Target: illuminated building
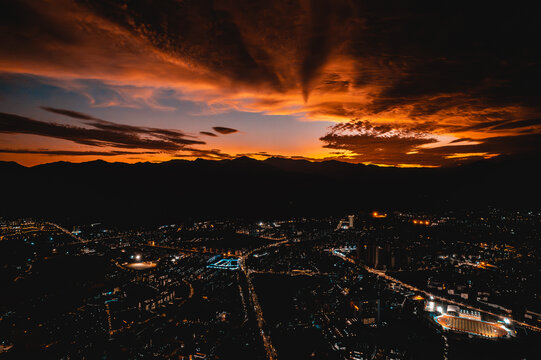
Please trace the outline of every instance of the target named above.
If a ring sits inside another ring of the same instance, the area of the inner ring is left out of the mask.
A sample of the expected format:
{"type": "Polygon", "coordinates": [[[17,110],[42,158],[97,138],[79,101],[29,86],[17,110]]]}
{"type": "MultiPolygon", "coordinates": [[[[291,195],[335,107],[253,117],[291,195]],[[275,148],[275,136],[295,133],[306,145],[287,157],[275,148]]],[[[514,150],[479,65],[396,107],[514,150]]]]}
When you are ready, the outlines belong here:
{"type": "Polygon", "coordinates": [[[237,258],[223,258],[221,259],[220,259],[216,262],[207,266],[207,268],[219,269],[226,270],[235,270],[239,269],[240,266],[237,258]]]}
{"type": "Polygon", "coordinates": [[[510,331],[505,326],[501,324],[488,322],[461,317],[452,316],[448,314],[443,314],[435,318],[436,322],[441,325],[445,329],[491,338],[503,337],[508,335],[510,331]]]}
{"type": "Polygon", "coordinates": [[[353,229],[354,227],[354,220],[355,216],[353,215],[349,215],[347,219],[342,219],[340,220],[336,229],[337,230],[344,230],[353,229]]]}
{"type": "Polygon", "coordinates": [[[133,263],[127,264],[126,267],[127,267],[134,270],[145,270],[154,268],[157,264],[153,262],[135,262],[133,263]]]}
{"type": "Polygon", "coordinates": [[[352,229],[354,228],[354,215],[350,215],[348,216],[349,222],[349,228],[352,229]]]}

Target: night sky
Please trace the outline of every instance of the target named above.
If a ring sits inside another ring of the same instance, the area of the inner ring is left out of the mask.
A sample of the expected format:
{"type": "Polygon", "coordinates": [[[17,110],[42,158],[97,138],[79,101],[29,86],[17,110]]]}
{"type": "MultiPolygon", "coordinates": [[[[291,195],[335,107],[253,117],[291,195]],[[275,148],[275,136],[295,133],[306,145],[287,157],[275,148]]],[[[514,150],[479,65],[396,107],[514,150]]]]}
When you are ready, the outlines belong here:
{"type": "Polygon", "coordinates": [[[258,159],[276,156],[314,160],[332,159],[358,163],[401,166],[452,166],[504,154],[518,154],[541,150],[541,10],[524,2],[430,1],[204,0],[84,0],[18,1],[0,1],[0,159],[30,165],[59,161],[79,162],[100,159],[125,162],[160,161],[175,159],[228,159],[246,155],[258,159]]]}

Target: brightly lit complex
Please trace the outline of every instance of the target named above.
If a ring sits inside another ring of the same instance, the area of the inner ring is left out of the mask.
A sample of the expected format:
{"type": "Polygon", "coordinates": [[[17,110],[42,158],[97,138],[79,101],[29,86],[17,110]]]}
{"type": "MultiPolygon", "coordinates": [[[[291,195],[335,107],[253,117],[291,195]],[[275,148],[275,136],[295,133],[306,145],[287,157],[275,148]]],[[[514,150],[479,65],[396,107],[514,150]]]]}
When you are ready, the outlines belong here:
{"type": "Polygon", "coordinates": [[[457,331],[492,338],[503,337],[508,335],[509,331],[503,324],[486,322],[485,321],[469,319],[468,318],[452,316],[447,314],[442,314],[435,318],[436,322],[440,324],[445,329],[457,331]]]}
{"type": "Polygon", "coordinates": [[[135,270],[144,270],[156,267],[157,264],[153,262],[135,262],[125,265],[129,268],[135,270]]]}
{"type": "Polygon", "coordinates": [[[494,322],[489,322],[481,320],[481,314],[477,312],[460,309],[456,306],[449,305],[446,312],[442,306],[436,306],[433,301],[428,301],[424,310],[438,314],[440,314],[434,317],[435,322],[439,324],[443,329],[460,332],[490,338],[498,338],[512,335],[511,330],[504,325],[508,323],[507,319],[504,320],[505,324],[494,322]]]}
{"type": "Polygon", "coordinates": [[[148,261],[141,261],[142,257],[142,255],[138,254],[137,255],[133,255],[130,257],[136,261],[128,264],[124,262],[124,265],[128,268],[134,270],[145,270],[153,268],[157,266],[158,265],[154,262],[148,261]]]}
{"type": "Polygon", "coordinates": [[[217,256],[210,259],[211,262],[216,260],[218,258],[219,260],[211,264],[207,265],[208,268],[220,269],[225,270],[235,270],[239,269],[239,262],[237,258],[221,258],[220,260],[220,256],[217,256]]]}

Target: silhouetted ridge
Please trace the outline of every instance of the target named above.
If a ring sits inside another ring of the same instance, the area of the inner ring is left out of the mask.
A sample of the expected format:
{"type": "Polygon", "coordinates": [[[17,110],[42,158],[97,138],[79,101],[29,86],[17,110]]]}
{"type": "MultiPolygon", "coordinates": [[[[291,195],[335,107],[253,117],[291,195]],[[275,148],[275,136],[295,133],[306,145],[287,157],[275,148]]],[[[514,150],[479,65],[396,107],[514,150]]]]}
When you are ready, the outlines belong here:
{"type": "Polygon", "coordinates": [[[539,153],[527,155],[494,158],[455,168],[430,169],[426,168],[388,168],[334,161],[312,162],[301,160],[274,158],[261,161],[245,157],[232,160],[213,161],[198,159],[194,161],[176,160],[160,163],[143,162],[134,164],[94,161],[83,163],[58,162],[30,167],[24,167],[12,162],[0,162],[0,169],[3,194],[1,216],[34,216],[50,218],[65,218],[94,221],[108,220],[130,222],[164,222],[188,218],[237,217],[279,217],[339,214],[360,210],[381,209],[433,209],[484,207],[488,205],[512,207],[537,207],[540,199],[536,166],[539,162],[539,153]]]}

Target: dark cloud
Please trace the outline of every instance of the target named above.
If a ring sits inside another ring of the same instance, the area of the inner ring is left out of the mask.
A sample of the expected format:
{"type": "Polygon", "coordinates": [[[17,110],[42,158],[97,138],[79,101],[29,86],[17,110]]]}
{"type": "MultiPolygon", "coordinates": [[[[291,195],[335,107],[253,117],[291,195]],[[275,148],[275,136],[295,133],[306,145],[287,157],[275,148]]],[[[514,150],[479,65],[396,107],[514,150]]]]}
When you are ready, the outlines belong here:
{"type": "Polygon", "coordinates": [[[89,115],[82,113],[70,110],[64,109],[54,108],[43,106],[41,108],[46,111],[70,117],[75,119],[86,120],[98,120],[93,117],[89,115]]]}
{"type": "Polygon", "coordinates": [[[92,119],[84,122],[90,128],[54,123],[44,122],[13,114],[0,113],[0,133],[37,135],[72,141],[79,144],[102,147],[106,146],[122,148],[144,149],[166,151],[179,151],[187,145],[200,144],[206,144],[200,140],[187,139],[183,133],[175,130],[160,129],[119,124],[107,121],[92,119]]]}
{"type": "Polygon", "coordinates": [[[388,137],[397,136],[407,138],[422,138],[439,126],[430,122],[424,123],[403,124],[389,123],[377,123],[366,120],[352,120],[352,121],[336,124],[330,128],[329,134],[338,135],[342,135],[345,133],[356,133],[373,135],[377,137],[388,137]]]}
{"type": "Polygon", "coordinates": [[[200,134],[213,137],[217,137],[218,136],[214,133],[205,131],[200,131],[200,134]]]}
{"type": "MultiPolygon", "coordinates": [[[[207,0],[185,1],[168,0],[160,2],[159,6],[152,0],[123,1],[107,0],[81,1],[103,16],[144,37],[160,49],[192,62],[199,64],[224,75],[235,81],[248,82],[252,85],[265,84],[277,89],[281,87],[280,81],[268,59],[265,47],[252,44],[252,49],[247,45],[239,28],[239,24],[235,22],[231,7],[227,2],[215,2],[207,0]]],[[[243,4],[238,4],[232,7],[237,12],[243,4]]]]}
{"type": "MultiPolygon", "coordinates": [[[[328,134],[319,139],[325,143],[324,147],[332,149],[347,150],[352,156],[352,158],[360,162],[368,162],[378,164],[418,164],[415,160],[416,157],[405,155],[419,146],[435,142],[436,140],[428,138],[402,137],[398,136],[382,137],[371,135],[336,135],[328,134]]],[[[423,165],[440,165],[429,163],[423,162],[423,165]]]]}
{"type": "Polygon", "coordinates": [[[474,125],[464,126],[457,127],[453,129],[455,132],[459,132],[474,131],[490,129],[496,126],[507,123],[510,121],[508,120],[493,120],[491,121],[482,121],[475,124],[474,125]]]}
{"type": "Polygon", "coordinates": [[[481,121],[473,125],[465,126],[455,127],[451,129],[455,132],[459,132],[484,130],[488,132],[493,132],[505,130],[511,130],[518,129],[526,127],[538,127],[541,123],[541,118],[533,118],[531,119],[518,120],[510,119],[511,120],[505,119],[499,120],[481,121]]]}
{"type": "Polygon", "coordinates": [[[230,134],[238,132],[238,130],[232,128],[224,127],[213,127],[213,130],[221,134],[230,134]]]}
{"type": "Polygon", "coordinates": [[[452,141],[450,142],[452,143],[457,143],[469,141],[473,141],[472,140],[471,138],[458,138],[460,139],[456,139],[452,141]]]}
{"type": "Polygon", "coordinates": [[[358,161],[375,163],[380,164],[387,164],[403,157],[409,152],[413,151],[420,146],[436,142],[438,141],[421,133],[404,129],[395,129],[392,124],[385,124],[381,125],[373,124],[367,121],[354,121],[352,122],[338,124],[330,128],[329,133],[319,139],[324,142],[325,148],[347,151],[352,157],[358,161]]]}
{"type": "Polygon", "coordinates": [[[310,18],[309,22],[310,29],[305,53],[302,62],[300,74],[301,78],[303,96],[305,101],[307,101],[310,89],[311,83],[317,74],[317,72],[326,61],[329,55],[329,49],[332,41],[329,27],[330,17],[331,3],[324,1],[310,0],[310,18]]]}
{"type": "Polygon", "coordinates": [[[46,46],[46,42],[53,42],[64,45],[72,45],[76,43],[77,39],[73,32],[67,32],[63,23],[53,16],[44,16],[45,10],[28,1],[10,1],[0,3],[0,28],[4,30],[9,29],[13,35],[23,35],[25,42],[21,42],[19,36],[6,36],[0,35],[2,40],[6,40],[5,44],[14,52],[27,50],[29,46],[37,49],[46,46]],[[33,38],[31,34],[41,34],[33,38]]]}
{"type": "MultiPolygon", "coordinates": [[[[414,104],[413,114],[427,114],[474,99],[482,105],[518,104],[538,108],[541,50],[532,44],[539,38],[541,27],[538,21],[539,5],[520,6],[473,4],[469,1],[404,3],[398,0],[375,2],[355,2],[346,0],[268,1],[240,0],[236,1],[220,0],[164,0],[158,5],[151,0],[77,0],[86,11],[112,22],[163,51],[187,63],[201,65],[212,73],[249,86],[270,86],[275,92],[296,88],[306,96],[312,89],[325,84],[333,87],[373,85],[382,90],[365,111],[378,113],[386,108],[414,104]],[[354,59],[354,69],[350,71],[351,79],[330,80],[323,67],[337,57],[354,59]],[[434,95],[447,95],[435,100],[434,95]]],[[[16,56],[52,45],[56,48],[69,47],[82,41],[80,32],[68,27],[62,19],[66,2],[62,1],[56,6],[27,1],[2,3],[2,29],[6,36],[2,38],[16,56]]],[[[116,43],[108,34],[102,34],[102,42],[116,43]]],[[[52,52],[40,51],[43,56],[53,56],[52,52]]]]}
{"type": "Polygon", "coordinates": [[[89,115],[71,110],[46,107],[42,107],[44,110],[58,114],[64,115],[76,119],[82,120],[86,123],[98,129],[115,132],[132,133],[138,133],[144,135],[148,135],[166,140],[183,144],[191,144],[190,140],[187,141],[181,137],[192,137],[177,130],[162,129],[149,127],[141,127],[116,123],[96,118],[89,115]]]}
{"type": "Polygon", "coordinates": [[[437,143],[436,139],[432,138],[427,134],[419,133],[406,128],[395,129],[392,124],[386,125],[374,125],[368,122],[357,121],[333,126],[327,134],[319,139],[324,142],[324,147],[348,152],[343,154],[342,159],[348,161],[393,165],[400,164],[414,164],[426,166],[447,166],[460,164],[470,161],[503,154],[508,155],[533,152],[539,149],[541,134],[534,134],[499,136],[482,139],[461,138],[450,142],[450,145],[425,147],[424,145],[437,143]]]}
{"type": "Polygon", "coordinates": [[[64,150],[59,150],[37,149],[33,150],[31,149],[0,149],[0,153],[15,154],[47,155],[68,156],[109,156],[128,155],[151,154],[155,154],[155,152],[141,152],[119,151],[86,151],[64,150]]]}
{"type": "Polygon", "coordinates": [[[503,130],[514,129],[532,126],[536,126],[541,124],[541,118],[537,118],[533,119],[521,120],[509,122],[499,125],[493,127],[492,130],[503,130]]]}
{"type": "Polygon", "coordinates": [[[478,144],[470,144],[446,146],[432,148],[422,149],[422,153],[433,156],[440,156],[444,157],[453,154],[483,153],[513,155],[511,154],[527,153],[537,151],[541,142],[541,134],[527,134],[525,135],[499,136],[488,138],[478,141],[478,144]]]}
{"type": "Polygon", "coordinates": [[[175,157],[180,158],[194,158],[194,157],[203,159],[212,160],[217,160],[232,159],[236,157],[236,156],[230,154],[224,153],[218,149],[206,149],[186,148],[183,153],[177,154],[176,153],[175,157]]]}
{"type": "Polygon", "coordinates": [[[368,53],[377,54],[377,62],[385,61],[393,69],[397,69],[400,76],[384,78],[385,90],[374,103],[374,111],[380,111],[388,107],[417,102],[421,99],[432,106],[426,110],[431,112],[461,103],[465,99],[474,99],[485,107],[518,104],[529,106],[538,106],[532,100],[541,94],[536,84],[540,77],[539,66],[540,50],[531,47],[531,41],[539,35],[541,27],[534,19],[538,16],[539,9],[528,9],[518,6],[496,5],[488,7],[483,4],[469,4],[467,13],[463,11],[465,3],[458,1],[448,3],[434,2],[422,2],[418,4],[405,4],[399,1],[360,4],[367,32],[359,33],[354,50],[360,58],[368,53]],[[435,102],[427,99],[444,94],[451,95],[443,101],[435,102]]]}
{"type": "MultiPolygon", "coordinates": [[[[207,70],[210,77],[230,80],[229,84],[240,84],[281,92],[293,89],[307,96],[310,91],[321,86],[329,90],[339,91],[367,86],[378,88],[371,103],[362,110],[368,113],[377,113],[393,107],[411,105],[412,116],[431,114],[473,100],[480,106],[520,105],[539,109],[541,49],[533,45],[541,33],[539,21],[539,5],[517,6],[475,3],[469,1],[437,2],[422,1],[405,3],[399,0],[372,2],[357,2],[345,0],[269,1],[243,0],[163,0],[157,5],[153,0],[77,0],[78,7],[65,5],[71,2],[60,0],[54,4],[28,1],[2,2],[2,40],[13,55],[11,60],[36,54],[74,70],[83,57],[74,55],[58,58],[58,52],[80,43],[96,45],[119,45],[117,50],[131,50],[132,57],[141,55],[134,44],[128,49],[119,46],[127,42],[125,38],[113,39],[114,34],[106,33],[107,26],[94,30],[98,38],[84,38],[88,32],[67,23],[66,15],[91,15],[111,22],[184,64],[200,66],[207,70]],[[347,80],[343,79],[339,69],[327,70],[324,66],[336,64],[341,59],[352,60],[352,69],[347,69],[347,80]],[[338,74],[338,79],[329,79],[338,74]]],[[[125,70],[120,62],[115,61],[115,68],[125,70]]]]}
{"type": "Polygon", "coordinates": [[[142,127],[116,123],[96,118],[89,115],[74,111],[65,109],[42,107],[44,109],[51,112],[68,116],[73,118],[82,120],[86,123],[98,129],[116,132],[140,134],[144,136],[149,136],[161,139],[182,145],[197,144],[204,144],[204,142],[194,140],[186,139],[186,137],[190,138],[194,137],[177,130],[164,129],[149,127],[142,127]]]}
{"type": "Polygon", "coordinates": [[[313,107],[313,108],[310,112],[311,115],[337,116],[347,118],[356,118],[359,113],[360,109],[360,105],[355,103],[347,102],[322,102],[313,107]]]}

